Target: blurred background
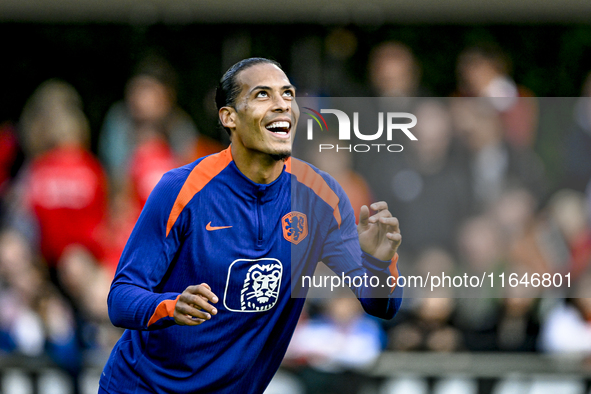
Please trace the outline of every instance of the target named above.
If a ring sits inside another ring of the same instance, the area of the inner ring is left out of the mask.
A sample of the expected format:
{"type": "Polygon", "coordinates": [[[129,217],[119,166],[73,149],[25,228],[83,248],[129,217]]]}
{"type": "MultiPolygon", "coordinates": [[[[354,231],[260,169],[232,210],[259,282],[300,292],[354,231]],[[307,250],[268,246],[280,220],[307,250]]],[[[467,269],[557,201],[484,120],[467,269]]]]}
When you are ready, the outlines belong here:
{"type": "Polygon", "coordinates": [[[331,173],[346,190],[355,208],[377,199],[385,200],[401,221],[404,240],[398,267],[405,274],[441,270],[460,273],[482,270],[571,274],[578,285],[565,289],[508,294],[489,289],[478,297],[406,299],[397,317],[388,323],[365,316],[354,299],[310,299],[282,367],[267,393],[458,394],[591,393],[591,304],[586,291],[590,288],[591,236],[591,2],[580,0],[552,1],[392,1],[286,2],[254,0],[231,3],[214,1],[5,1],[0,2],[0,34],[3,39],[0,69],[0,394],[96,393],[102,366],[122,331],[109,323],[105,299],[121,252],[149,192],[165,171],[226,147],[230,141],[218,125],[213,98],[218,79],[229,66],[244,57],[263,56],[279,61],[302,97],[373,97],[378,108],[386,97],[408,98],[406,107],[421,120],[414,130],[420,143],[405,146],[403,153],[383,156],[341,154],[320,156],[304,151],[303,157],[331,173]]]}

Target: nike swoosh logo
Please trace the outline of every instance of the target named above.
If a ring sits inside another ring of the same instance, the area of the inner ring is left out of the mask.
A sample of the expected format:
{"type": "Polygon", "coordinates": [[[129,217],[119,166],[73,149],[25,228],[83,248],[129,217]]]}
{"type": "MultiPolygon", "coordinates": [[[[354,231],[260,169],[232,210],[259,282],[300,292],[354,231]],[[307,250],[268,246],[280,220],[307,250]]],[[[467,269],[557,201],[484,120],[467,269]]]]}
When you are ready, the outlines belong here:
{"type": "Polygon", "coordinates": [[[206,230],[211,231],[219,230],[224,229],[230,228],[233,226],[211,226],[211,222],[209,222],[206,226],[206,230]]]}

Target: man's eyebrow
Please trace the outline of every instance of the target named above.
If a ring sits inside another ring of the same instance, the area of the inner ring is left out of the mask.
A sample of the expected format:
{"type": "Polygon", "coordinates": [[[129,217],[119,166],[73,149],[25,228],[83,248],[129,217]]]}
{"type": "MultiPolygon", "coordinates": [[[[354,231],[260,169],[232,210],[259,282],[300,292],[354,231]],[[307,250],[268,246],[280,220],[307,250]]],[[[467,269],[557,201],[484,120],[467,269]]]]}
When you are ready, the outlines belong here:
{"type": "Polygon", "coordinates": [[[250,92],[252,92],[256,90],[270,90],[272,89],[268,86],[264,86],[258,85],[260,86],[254,86],[256,87],[252,88],[250,92]]]}
{"type": "MultiPolygon", "coordinates": [[[[260,86],[255,86],[255,87],[251,89],[249,93],[251,93],[257,90],[272,90],[272,88],[268,86],[258,85],[260,86]]],[[[295,86],[291,85],[285,85],[282,87],[281,88],[282,90],[289,89],[293,89],[295,92],[295,86]]]]}

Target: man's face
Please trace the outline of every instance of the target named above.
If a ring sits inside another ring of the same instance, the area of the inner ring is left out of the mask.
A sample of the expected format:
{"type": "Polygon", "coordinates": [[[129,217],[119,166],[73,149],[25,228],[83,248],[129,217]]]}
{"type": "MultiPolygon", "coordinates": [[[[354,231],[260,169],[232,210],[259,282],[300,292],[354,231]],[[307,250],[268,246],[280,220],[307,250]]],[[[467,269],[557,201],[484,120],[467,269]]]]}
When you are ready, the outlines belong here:
{"type": "MultiPolygon", "coordinates": [[[[291,153],[292,142],[300,113],[295,100],[295,89],[291,84],[285,73],[276,66],[269,63],[262,63],[250,67],[240,72],[237,76],[237,81],[241,91],[236,99],[235,110],[230,108],[225,117],[226,122],[225,126],[232,130],[232,144],[240,145],[250,151],[264,153],[280,158],[290,157],[291,153]]],[[[224,124],[224,114],[221,120],[224,124]]]]}

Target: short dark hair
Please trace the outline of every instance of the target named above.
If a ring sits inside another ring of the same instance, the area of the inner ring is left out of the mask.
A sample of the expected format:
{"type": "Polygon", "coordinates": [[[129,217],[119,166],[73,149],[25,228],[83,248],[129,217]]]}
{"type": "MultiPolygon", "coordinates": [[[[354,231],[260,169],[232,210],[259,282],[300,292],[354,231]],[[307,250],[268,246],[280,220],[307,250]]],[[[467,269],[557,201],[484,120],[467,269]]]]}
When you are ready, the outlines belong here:
{"type": "MultiPolygon", "coordinates": [[[[276,66],[282,70],[281,66],[277,61],[259,57],[253,57],[251,58],[243,59],[229,68],[220,80],[216,90],[215,101],[218,112],[223,107],[227,106],[235,108],[236,99],[240,92],[240,88],[237,82],[237,76],[241,71],[258,64],[268,63],[276,66]]],[[[224,128],[230,135],[230,130],[225,127],[224,128]]]]}

